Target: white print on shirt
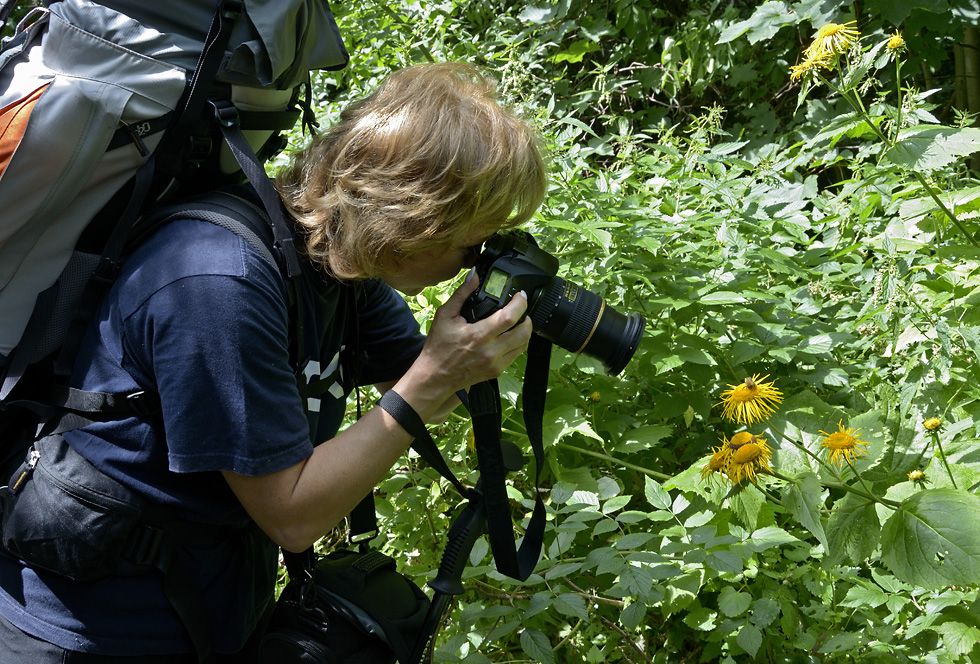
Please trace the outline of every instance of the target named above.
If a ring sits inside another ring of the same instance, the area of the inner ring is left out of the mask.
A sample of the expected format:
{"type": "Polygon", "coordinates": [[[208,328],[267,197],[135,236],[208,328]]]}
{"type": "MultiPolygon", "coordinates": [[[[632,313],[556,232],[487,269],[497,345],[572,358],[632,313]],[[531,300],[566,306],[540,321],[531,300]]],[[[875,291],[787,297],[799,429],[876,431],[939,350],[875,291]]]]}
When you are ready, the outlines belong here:
{"type": "MultiPolygon", "coordinates": [[[[346,347],[342,346],[325,368],[321,371],[319,362],[315,361],[309,362],[304,370],[307,386],[321,382],[332,381],[331,386],[325,391],[338,400],[343,399],[345,395],[343,387],[343,368],[340,361],[341,354],[346,347]]],[[[309,412],[319,412],[321,399],[316,396],[307,398],[307,407],[309,412]]]]}

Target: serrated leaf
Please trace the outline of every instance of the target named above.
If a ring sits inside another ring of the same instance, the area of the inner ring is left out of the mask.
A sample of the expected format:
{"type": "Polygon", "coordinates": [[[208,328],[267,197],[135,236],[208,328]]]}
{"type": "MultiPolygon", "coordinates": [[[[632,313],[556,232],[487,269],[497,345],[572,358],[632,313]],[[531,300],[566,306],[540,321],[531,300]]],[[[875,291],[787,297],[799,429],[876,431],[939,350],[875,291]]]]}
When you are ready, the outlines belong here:
{"type": "Polygon", "coordinates": [[[790,511],[800,524],[818,539],[825,549],[829,549],[828,541],[821,518],[821,511],[823,507],[823,499],[821,495],[823,489],[817,477],[812,473],[806,472],[787,483],[782,492],[784,506],[790,511]]]}
{"type": "Polygon", "coordinates": [[[753,605],[751,617],[751,622],[758,627],[762,628],[771,624],[780,614],[780,603],[770,598],[759,598],[753,605]]]}
{"type": "Polygon", "coordinates": [[[935,170],[947,166],[961,157],[977,152],[980,145],[980,129],[972,128],[960,128],[941,126],[925,126],[905,131],[896,144],[885,153],[885,159],[896,166],[905,170],[918,172],[935,170]]]}
{"type": "Polygon", "coordinates": [[[880,588],[874,585],[857,585],[850,588],[845,597],[841,602],[841,606],[857,608],[865,606],[872,607],[877,607],[883,604],[887,601],[888,597],[880,588]]]}
{"type": "Polygon", "coordinates": [[[627,565],[620,573],[619,582],[629,594],[639,597],[645,597],[650,591],[653,584],[653,579],[649,570],[645,567],[634,565],[627,565]]]}
{"type": "Polygon", "coordinates": [[[545,664],[554,664],[555,660],[551,644],[546,635],[539,631],[532,628],[525,628],[520,635],[520,644],[525,653],[535,661],[545,664]]]}
{"type": "Polygon", "coordinates": [[[715,291],[706,294],[699,298],[699,302],[703,304],[734,304],[746,302],[746,298],[738,293],[727,291],[715,291]]]}
{"type": "Polygon", "coordinates": [[[585,600],[582,596],[571,593],[564,593],[556,596],[552,604],[555,609],[564,615],[581,619],[582,620],[588,620],[587,605],[585,600]]]}
{"type": "Polygon", "coordinates": [[[824,653],[828,653],[845,652],[854,650],[863,645],[867,640],[858,633],[848,633],[836,634],[832,636],[819,648],[819,652],[824,653]]]}
{"type": "Polygon", "coordinates": [[[654,537],[654,535],[649,533],[633,533],[631,534],[625,535],[617,540],[615,544],[616,548],[620,550],[630,550],[640,548],[654,537]]]}
{"type": "Polygon", "coordinates": [[[518,16],[518,20],[534,23],[543,23],[552,20],[556,15],[559,8],[555,5],[542,7],[532,6],[525,7],[518,16]]]}
{"type": "Polygon", "coordinates": [[[769,1],[757,8],[751,17],[745,20],[734,23],[723,30],[717,43],[722,44],[730,42],[746,33],[750,43],[756,43],[761,40],[768,39],[775,35],[781,27],[797,20],[794,12],[790,12],[785,2],[769,1]]]}
{"type": "Polygon", "coordinates": [[[560,563],[547,571],[544,577],[548,580],[558,578],[562,578],[581,569],[583,563],[560,563]]]}
{"type": "Polygon", "coordinates": [[[624,609],[620,617],[620,622],[625,629],[629,630],[633,630],[640,626],[646,614],[647,608],[643,602],[633,602],[624,609]]]}
{"type": "Polygon", "coordinates": [[[901,507],[888,519],[882,530],[882,559],[896,577],[908,583],[930,589],[951,585],[980,586],[980,497],[958,490],[941,488],[916,492],[902,502],[901,507]]]}
{"type": "Polygon", "coordinates": [[[672,503],[670,495],[662,486],[659,482],[648,476],[645,479],[645,496],[647,500],[653,507],[663,510],[670,510],[672,503]]]}
{"type": "Polygon", "coordinates": [[[732,586],[725,586],[720,593],[718,599],[718,606],[720,611],[725,615],[733,618],[741,615],[747,611],[752,601],[752,594],[737,591],[732,586]]]}
{"type": "Polygon", "coordinates": [[[594,538],[614,531],[618,529],[619,525],[617,522],[610,519],[604,519],[604,520],[597,522],[593,529],[593,536],[594,538]]]}
{"type": "Polygon", "coordinates": [[[773,526],[770,526],[754,531],[746,542],[752,550],[758,553],[780,545],[799,542],[799,539],[790,534],[781,528],[773,526]]]}
{"type": "Polygon", "coordinates": [[[832,560],[844,560],[853,564],[862,564],[874,554],[878,544],[881,528],[875,503],[859,496],[850,493],[836,503],[827,523],[826,529],[829,546],[829,553],[832,560]]]}
{"type": "Polygon", "coordinates": [[[763,637],[761,632],[758,628],[751,624],[745,624],[739,631],[736,638],[738,645],[754,658],[762,644],[763,637]]]}

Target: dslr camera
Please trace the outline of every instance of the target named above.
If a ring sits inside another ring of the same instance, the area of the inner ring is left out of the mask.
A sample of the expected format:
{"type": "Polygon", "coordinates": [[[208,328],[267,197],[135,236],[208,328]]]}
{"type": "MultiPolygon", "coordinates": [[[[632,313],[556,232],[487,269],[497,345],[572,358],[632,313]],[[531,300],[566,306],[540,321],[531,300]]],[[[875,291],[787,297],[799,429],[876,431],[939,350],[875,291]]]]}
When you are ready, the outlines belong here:
{"type": "Polygon", "coordinates": [[[556,258],[539,247],[531,234],[523,231],[505,231],[493,235],[486,243],[476,262],[476,272],[480,280],[479,288],[464,303],[461,314],[470,322],[484,319],[507,304],[516,293],[524,291],[528,298],[527,316],[531,318],[534,332],[571,353],[583,353],[601,361],[609,375],[617,375],[623,370],[636,351],[645,326],[645,317],[635,312],[624,315],[610,306],[599,296],[575,284],[556,276],[560,264],[556,258]]]}

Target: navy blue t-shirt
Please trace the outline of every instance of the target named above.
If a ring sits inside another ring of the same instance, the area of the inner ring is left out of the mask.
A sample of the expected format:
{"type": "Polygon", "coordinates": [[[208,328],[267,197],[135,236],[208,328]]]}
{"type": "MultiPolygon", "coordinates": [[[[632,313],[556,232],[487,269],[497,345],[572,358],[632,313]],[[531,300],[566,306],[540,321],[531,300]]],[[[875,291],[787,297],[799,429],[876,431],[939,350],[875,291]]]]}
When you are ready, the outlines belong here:
{"type": "MultiPolygon", "coordinates": [[[[202,221],[180,220],[164,226],[128,260],[82,344],[72,380],[76,387],[96,391],[154,390],[161,396],[162,414],[152,419],[135,418],[96,424],[64,434],[70,445],[106,473],[152,500],[174,507],[187,519],[216,526],[214,538],[182,546],[179,553],[194,575],[211,616],[217,652],[236,652],[248,637],[274,589],[278,548],[255,527],[233,528],[251,522],[219,471],[258,476],[282,470],[306,459],[317,444],[334,436],[341,425],[348,395],[354,386],[397,379],[420,352],[423,339],[405,301],[380,281],[341,283],[318,276],[310,268],[305,280],[303,334],[310,360],[296,376],[289,362],[290,325],[286,286],[277,269],[236,234],[202,221]]],[[[31,570],[6,556],[0,558],[0,613],[24,631],[65,648],[105,654],[158,654],[193,650],[184,630],[162,590],[162,577],[155,573],[79,584],[49,573],[31,570]]]]}

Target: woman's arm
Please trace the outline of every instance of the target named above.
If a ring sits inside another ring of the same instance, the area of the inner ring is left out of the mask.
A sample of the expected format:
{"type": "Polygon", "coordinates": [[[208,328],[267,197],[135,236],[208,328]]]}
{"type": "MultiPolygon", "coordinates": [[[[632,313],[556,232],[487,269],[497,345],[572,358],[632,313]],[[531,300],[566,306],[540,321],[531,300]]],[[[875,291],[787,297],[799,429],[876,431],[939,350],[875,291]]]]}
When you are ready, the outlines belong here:
{"type": "MultiPolygon", "coordinates": [[[[389,471],[412,442],[412,437],[383,409],[375,407],[342,433],[316,447],[309,458],[293,466],[271,474],[252,477],[224,471],[225,479],[248,513],[277,544],[289,551],[304,551],[340,521],[389,471]]],[[[514,327],[527,308],[526,298],[519,296],[489,318],[470,324],[459,314],[464,300],[477,286],[477,279],[472,279],[460,287],[437,312],[422,353],[393,387],[424,421],[434,421],[454,401],[456,391],[498,376],[526,347],[531,334],[531,324],[529,319],[514,327]]]]}

